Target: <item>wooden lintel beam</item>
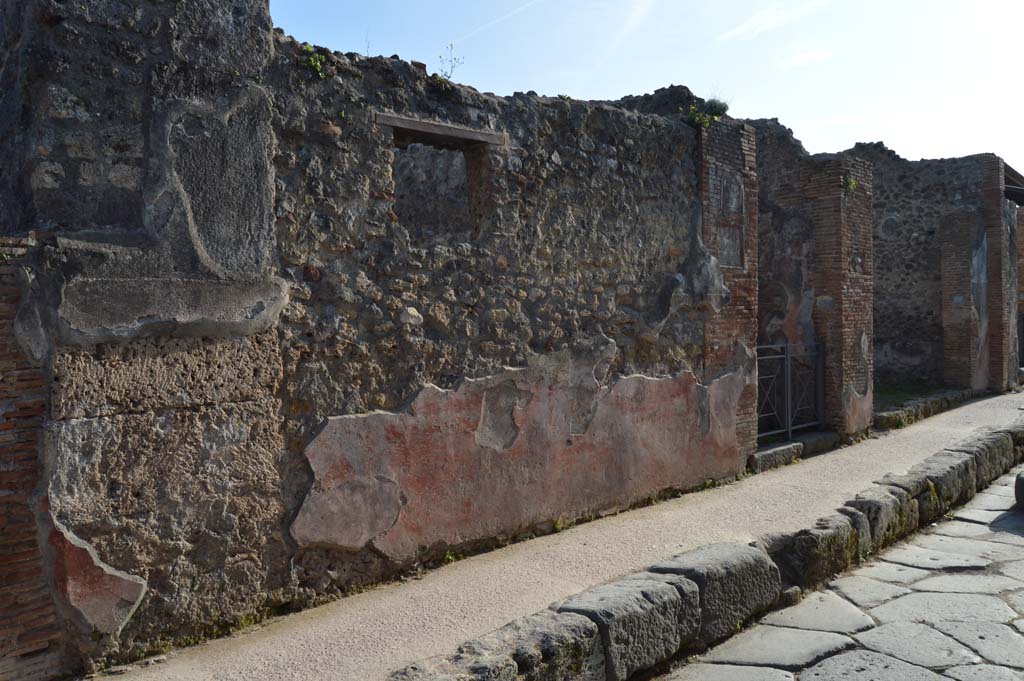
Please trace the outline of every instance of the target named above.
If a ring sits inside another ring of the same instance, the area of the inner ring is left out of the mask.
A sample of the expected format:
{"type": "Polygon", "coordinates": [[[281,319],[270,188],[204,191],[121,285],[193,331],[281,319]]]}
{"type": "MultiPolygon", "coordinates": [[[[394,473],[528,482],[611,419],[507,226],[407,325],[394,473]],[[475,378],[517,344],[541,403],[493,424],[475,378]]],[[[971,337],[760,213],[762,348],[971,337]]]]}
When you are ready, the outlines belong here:
{"type": "Polygon", "coordinates": [[[396,142],[403,146],[418,142],[449,148],[458,148],[476,144],[486,144],[503,146],[508,143],[507,133],[478,130],[447,124],[432,122],[388,113],[374,112],[375,122],[379,125],[392,128],[395,132],[396,142]]]}

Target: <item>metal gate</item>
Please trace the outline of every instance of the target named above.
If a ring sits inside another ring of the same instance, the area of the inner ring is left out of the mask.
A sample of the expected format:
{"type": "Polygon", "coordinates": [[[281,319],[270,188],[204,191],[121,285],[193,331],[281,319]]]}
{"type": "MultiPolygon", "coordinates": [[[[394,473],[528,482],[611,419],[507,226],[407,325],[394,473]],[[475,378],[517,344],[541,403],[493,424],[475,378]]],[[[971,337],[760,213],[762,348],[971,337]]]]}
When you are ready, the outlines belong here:
{"type": "Polygon", "coordinates": [[[782,435],[791,440],[794,431],[818,427],[823,424],[824,402],[824,352],[820,344],[804,346],[782,344],[757,347],[758,375],[758,440],[782,435]]]}

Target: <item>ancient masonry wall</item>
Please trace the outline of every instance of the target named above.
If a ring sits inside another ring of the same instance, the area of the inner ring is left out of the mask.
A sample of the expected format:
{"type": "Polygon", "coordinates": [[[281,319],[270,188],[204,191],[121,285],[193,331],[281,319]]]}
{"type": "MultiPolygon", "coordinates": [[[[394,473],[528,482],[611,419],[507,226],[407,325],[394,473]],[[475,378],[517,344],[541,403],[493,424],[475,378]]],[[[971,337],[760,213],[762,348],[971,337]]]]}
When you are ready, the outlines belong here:
{"type": "Polygon", "coordinates": [[[807,153],[791,131],[774,120],[751,121],[757,133],[757,169],[759,188],[759,231],[758,343],[762,345],[794,344],[798,346],[809,345],[819,340],[815,332],[813,312],[815,304],[814,273],[816,267],[814,226],[808,213],[808,200],[802,184],[802,169],[807,153]]]}
{"type": "Polygon", "coordinates": [[[0,393],[0,553],[0,678],[24,681],[46,681],[64,670],[63,642],[64,634],[45,572],[36,517],[35,491],[40,478],[39,441],[47,403],[47,388],[44,369],[28,358],[17,343],[14,330],[15,317],[22,290],[19,275],[25,254],[33,245],[31,241],[8,237],[0,240],[0,393]]]}
{"type": "Polygon", "coordinates": [[[802,168],[802,183],[807,195],[810,218],[815,227],[815,263],[813,280],[815,292],[814,322],[824,346],[825,358],[824,385],[826,422],[834,429],[843,434],[861,433],[871,425],[873,402],[873,336],[871,306],[874,281],[871,229],[872,216],[871,199],[873,190],[871,164],[861,160],[821,157],[813,157],[804,161],[802,168]]]}
{"type": "Polygon", "coordinates": [[[818,345],[824,357],[824,419],[829,427],[847,436],[863,432],[871,425],[873,396],[872,305],[874,279],[872,233],[872,167],[868,161],[832,155],[809,156],[790,131],[775,120],[760,120],[750,123],[757,130],[761,265],[758,288],[760,312],[759,344],[818,345]]]}
{"type": "MultiPolygon", "coordinates": [[[[943,308],[949,301],[943,297],[942,223],[950,213],[982,213],[990,200],[983,191],[986,174],[984,156],[912,162],[903,159],[879,144],[857,146],[849,153],[870,160],[874,164],[875,338],[875,368],[877,381],[942,384],[944,380],[945,343],[959,343],[955,337],[944,337],[943,308]]],[[[951,344],[949,361],[956,363],[967,356],[951,344]]],[[[969,387],[962,377],[952,379],[954,387],[969,387]]],[[[967,250],[951,256],[965,259],[967,250]]],[[[1002,199],[997,197],[994,206],[1002,207],[1002,199]]]]}
{"type": "MultiPolygon", "coordinates": [[[[47,585],[15,620],[0,622],[0,663],[22,675],[42,664],[53,621],[71,668],[126,659],[227,631],[281,608],[310,604],[456,552],[474,551],[742,472],[756,438],[753,346],[756,340],[757,240],[755,141],[751,129],[726,120],[699,132],[679,116],[644,112],[654,99],[594,104],[521,94],[505,99],[460,86],[400,60],[331,53],[271,33],[266,3],[65,3],[31,0],[11,10],[1,76],[19,87],[5,92],[2,106],[22,122],[0,165],[3,209],[12,233],[32,233],[38,242],[18,264],[26,273],[16,329],[40,390],[32,411],[7,411],[33,427],[2,453],[20,485],[15,517],[28,560],[47,585]],[[400,197],[421,181],[466,192],[459,204],[411,212],[400,197]],[[14,77],[14,59],[29,55],[33,87],[14,77]]],[[[699,101],[681,87],[658,95],[658,107],[675,98],[699,101]]]]}
{"type": "MultiPolygon", "coordinates": [[[[702,131],[700,142],[701,172],[701,194],[703,209],[703,239],[722,266],[723,280],[731,295],[720,314],[708,321],[703,356],[706,376],[716,376],[734,370],[736,352],[747,352],[756,347],[758,339],[758,213],[756,209],[758,193],[756,137],[752,126],[744,124],[736,130],[717,125],[702,131]]],[[[757,387],[753,380],[743,387],[736,414],[736,431],[741,454],[747,458],[757,447],[757,387]]]]}

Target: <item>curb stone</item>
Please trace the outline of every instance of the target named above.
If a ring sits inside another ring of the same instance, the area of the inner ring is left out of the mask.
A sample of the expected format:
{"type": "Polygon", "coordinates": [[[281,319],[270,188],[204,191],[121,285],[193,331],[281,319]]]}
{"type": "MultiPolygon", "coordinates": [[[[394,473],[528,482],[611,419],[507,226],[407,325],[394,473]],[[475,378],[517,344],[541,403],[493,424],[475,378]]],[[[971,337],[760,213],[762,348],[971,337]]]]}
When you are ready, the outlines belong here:
{"type": "Polygon", "coordinates": [[[899,408],[878,412],[873,415],[875,429],[886,430],[903,428],[923,419],[948,410],[960,405],[970,400],[990,394],[987,389],[974,390],[947,391],[908,402],[899,408]]]}
{"type": "Polygon", "coordinates": [[[806,530],[769,536],[751,545],[717,544],[698,548],[612,583],[598,586],[553,605],[552,609],[520,619],[477,640],[462,645],[454,655],[437,657],[411,665],[389,677],[395,681],[620,681],[731,636],[755,616],[785,603],[785,594],[821,586],[846,569],[949,512],[1024,460],[1024,424],[1023,420],[1007,428],[982,431],[961,444],[935,454],[900,475],[888,475],[806,530]]]}

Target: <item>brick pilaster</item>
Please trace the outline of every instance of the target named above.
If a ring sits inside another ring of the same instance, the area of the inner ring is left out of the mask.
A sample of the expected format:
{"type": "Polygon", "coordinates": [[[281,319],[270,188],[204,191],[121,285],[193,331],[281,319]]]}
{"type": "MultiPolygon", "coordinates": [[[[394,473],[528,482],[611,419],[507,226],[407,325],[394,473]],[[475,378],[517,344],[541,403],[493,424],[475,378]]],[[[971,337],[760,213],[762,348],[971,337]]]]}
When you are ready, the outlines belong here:
{"type": "Polygon", "coordinates": [[[873,314],[872,168],[869,162],[859,159],[830,158],[805,158],[801,170],[801,182],[814,228],[815,256],[813,279],[816,294],[814,324],[825,355],[824,387],[826,424],[841,434],[852,435],[865,430],[871,425],[873,393],[873,314]]]}
{"type": "MultiPolygon", "coordinates": [[[[700,190],[703,218],[703,240],[709,251],[719,259],[724,283],[730,292],[730,299],[720,312],[705,324],[704,373],[707,378],[713,377],[726,368],[735,366],[734,354],[737,341],[754,353],[757,341],[758,188],[756,166],[756,133],[750,125],[730,123],[716,123],[700,133],[700,190]]],[[[757,393],[756,380],[742,390],[736,416],[736,434],[740,452],[744,458],[754,452],[757,446],[757,393]]]]}
{"type": "Polygon", "coordinates": [[[40,475],[39,440],[47,405],[44,371],[23,354],[14,337],[14,320],[19,301],[18,270],[31,243],[28,239],[4,238],[0,240],[0,678],[30,681],[54,678],[62,671],[63,660],[56,609],[44,577],[35,516],[35,494],[40,475]]]}

